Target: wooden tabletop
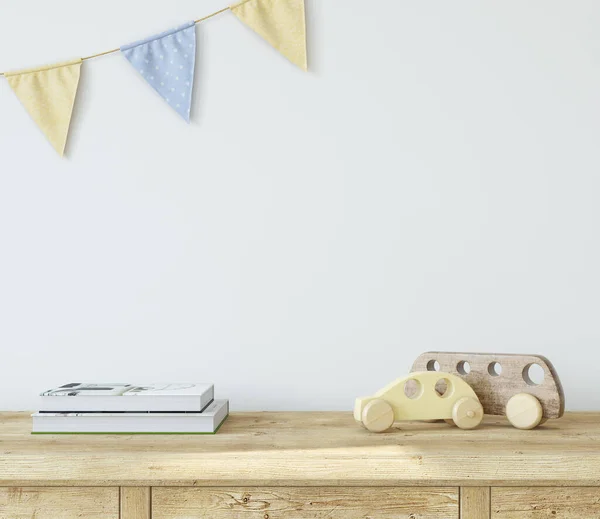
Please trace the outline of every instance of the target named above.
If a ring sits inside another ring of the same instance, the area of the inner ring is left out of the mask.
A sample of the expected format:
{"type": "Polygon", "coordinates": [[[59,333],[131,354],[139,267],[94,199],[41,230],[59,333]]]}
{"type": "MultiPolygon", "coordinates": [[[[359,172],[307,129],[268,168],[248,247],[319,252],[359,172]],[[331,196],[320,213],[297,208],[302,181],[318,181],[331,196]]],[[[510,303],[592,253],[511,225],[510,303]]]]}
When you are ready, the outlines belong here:
{"type": "Polygon", "coordinates": [[[488,417],[478,430],[466,431],[441,423],[405,423],[385,434],[370,433],[355,423],[350,413],[330,412],[233,413],[216,436],[31,435],[30,413],[0,413],[0,486],[66,485],[71,486],[314,486],[363,486],[515,485],[544,486],[554,485],[600,486],[600,413],[570,413],[533,431],[515,430],[504,419],[488,417]]]}

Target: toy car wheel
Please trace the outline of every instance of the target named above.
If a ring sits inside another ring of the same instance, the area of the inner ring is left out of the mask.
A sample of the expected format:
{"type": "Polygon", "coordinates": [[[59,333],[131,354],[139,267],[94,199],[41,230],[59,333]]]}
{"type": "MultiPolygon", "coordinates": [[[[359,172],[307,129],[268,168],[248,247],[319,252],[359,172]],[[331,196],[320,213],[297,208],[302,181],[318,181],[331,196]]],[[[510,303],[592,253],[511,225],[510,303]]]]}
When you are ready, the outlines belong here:
{"type": "Polygon", "coordinates": [[[543,411],[540,401],[534,396],[527,393],[519,393],[510,398],[506,406],[506,415],[511,424],[516,428],[526,430],[535,428],[540,424],[543,417],[543,411]]]}
{"type": "Polygon", "coordinates": [[[483,419],[483,408],[479,401],[471,397],[463,397],[456,402],[452,410],[452,415],[454,423],[461,429],[472,429],[478,426],[483,419]]]}
{"type": "Polygon", "coordinates": [[[384,432],[392,426],[394,422],[394,413],[390,404],[382,399],[376,399],[369,402],[364,408],[361,416],[363,425],[371,432],[384,432]]]}

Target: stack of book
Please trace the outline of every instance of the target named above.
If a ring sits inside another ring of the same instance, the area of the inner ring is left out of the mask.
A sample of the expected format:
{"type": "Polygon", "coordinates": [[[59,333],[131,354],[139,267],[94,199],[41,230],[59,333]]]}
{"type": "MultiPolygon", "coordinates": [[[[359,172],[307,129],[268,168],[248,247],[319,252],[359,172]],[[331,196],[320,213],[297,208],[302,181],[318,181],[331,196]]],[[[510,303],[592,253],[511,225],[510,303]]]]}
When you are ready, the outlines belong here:
{"type": "Polygon", "coordinates": [[[214,386],[210,384],[185,384],[181,383],[137,385],[125,384],[100,384],[70,383],[45,392],[41,394],[40,411],[32,415],[33,421],[32,433],[37,434],[101,434],[215,434],[228,415],[229,409],[229,400],[214,400],[214,386]]]}

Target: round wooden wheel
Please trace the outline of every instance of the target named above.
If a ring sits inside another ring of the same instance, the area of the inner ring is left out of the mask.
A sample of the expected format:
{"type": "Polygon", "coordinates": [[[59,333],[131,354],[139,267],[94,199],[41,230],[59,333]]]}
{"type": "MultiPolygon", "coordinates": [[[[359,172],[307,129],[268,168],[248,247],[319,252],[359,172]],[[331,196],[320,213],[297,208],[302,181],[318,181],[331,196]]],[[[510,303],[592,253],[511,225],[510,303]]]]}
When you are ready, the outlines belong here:
{"type": "Polygon", "coordinates": [[[543,409],[538,399],[533,395],[526,393],[519,393],[510,398],[506,406],[506,415],[511,424],[516,428],[526,430],[535,428],[541,423],[543,416],[543,409]]]}
{"type": "Polygon", "coordinates": [[[382,399],[376,399],[369,402],[362,411],[362,422],[367,429],[372,432],[384,432],[392,426],[394,422],[394,413],[390,404],[382,399]]]}
{"type": "Polygon", "coordinates": [[[455,402],[452,412],[453,422],[461,429],[472,429],[478,426],[483,419],[483,408],[479,401],[471,397],[464,397],[455,402]]]}

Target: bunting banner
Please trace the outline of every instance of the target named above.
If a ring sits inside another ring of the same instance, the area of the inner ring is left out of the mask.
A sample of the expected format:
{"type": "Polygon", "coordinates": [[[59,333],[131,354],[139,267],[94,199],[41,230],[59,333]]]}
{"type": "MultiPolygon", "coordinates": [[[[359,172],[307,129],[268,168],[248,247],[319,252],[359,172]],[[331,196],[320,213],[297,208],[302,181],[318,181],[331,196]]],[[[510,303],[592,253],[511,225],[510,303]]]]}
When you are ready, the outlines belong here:
{"type": "Polygon", "coordinates": [[[304,0],[244,0],[239,3],[221,9],[197,20],[191,21],[172,29],[118,48],[66,62],[31,69],[2,73],[19,100],[59,155],[64,155],[80,77],[82,62],[114,53],[120,52],[143,78],[185,121],[189,123],[192,103],[196,55],[196,24],[228,11],[233,12],[238,19],[270,44],[291,62],[303,70],[307,71],[306,22],[304,0]]]}
{"type": "Polygon", "coordinates": [[[196,41],[195,22],[191,21],[179,27],[121,47],[121,52],[131,64],[148,83],[186,122],[190,122],[190,117],[196,53],[196,41]]]}
{"type": "Polygon", "coordinates": [[[293,63],[305,71],[308,71],[306,41],[306,29],[304,0],[245,0],[240,3],[230,7],[231,11],[245,24],[253,30],[293,63]]]}
{"type": "Polygon", "coordinates": [[[9,85],[32,118],[40,128],[56,151],[63,156],[66,143],[80,76],[82,59],[77,59],[72,61],[37,68],[5,73],[9,85]]]}

